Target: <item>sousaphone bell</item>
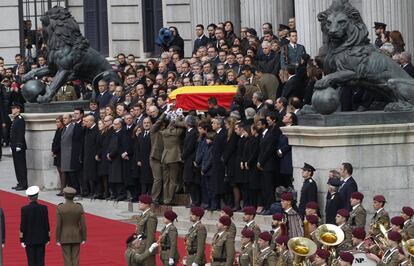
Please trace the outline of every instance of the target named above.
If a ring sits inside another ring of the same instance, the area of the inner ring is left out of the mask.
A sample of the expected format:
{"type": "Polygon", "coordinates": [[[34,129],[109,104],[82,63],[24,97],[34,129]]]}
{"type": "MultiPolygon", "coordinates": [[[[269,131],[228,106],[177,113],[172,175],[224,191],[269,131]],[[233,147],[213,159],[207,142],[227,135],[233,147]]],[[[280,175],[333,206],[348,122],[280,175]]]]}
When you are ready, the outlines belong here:
{"type": "Polygon", "coordinates": [[[303,237],[294,237],[296,238],[291,238],[288,242],[288,247],[289,249],[295,256],[293,265],[297,266],[308,265],[308,262],[306,262],[306,258],[315,254],[317,249],[317,245],[311,240],[307,238],[303,237]]]}

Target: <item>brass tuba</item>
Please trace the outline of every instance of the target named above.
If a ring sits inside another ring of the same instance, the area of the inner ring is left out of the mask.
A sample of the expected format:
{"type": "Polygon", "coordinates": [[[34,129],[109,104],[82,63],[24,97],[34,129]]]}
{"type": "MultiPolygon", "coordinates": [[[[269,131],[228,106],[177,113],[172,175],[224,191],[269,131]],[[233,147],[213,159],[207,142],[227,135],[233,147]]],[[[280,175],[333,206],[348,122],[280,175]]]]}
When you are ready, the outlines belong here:
{"type": "Polygon", "coordinates": [[[414,258],[414,238],[412,239],[408,239],[410,240],[404,241],[404,243],[402,245],[404,252],[406,255],[412,257],[410,258],[414,258]]]}
{"type": "Polygon", "coordinates": [[[311,240],[307,238],[303,237],[294,237],[296,238],[291,238],[288,242],[288,247],[290,251],[294,254],[294,260],[293,265],[296,266],[304,266],[309,265],[309,262],[305,259],[310,256],[311,256],[316,253],[317,247],[317,245],[311,240]]]}
{"type": "Polygon", "coordinates": [[[328,265],[333,265],[336,260],[338,255],[335,247],[339,245],[344,241],[345,237],[343,230],[339,227],[335,225],[331,224],[323,224],[318,227],[315,231],[315,235],[318,241],[322,244],[325,249],[329,250],[331,254],[330,256],[328,265]]]}

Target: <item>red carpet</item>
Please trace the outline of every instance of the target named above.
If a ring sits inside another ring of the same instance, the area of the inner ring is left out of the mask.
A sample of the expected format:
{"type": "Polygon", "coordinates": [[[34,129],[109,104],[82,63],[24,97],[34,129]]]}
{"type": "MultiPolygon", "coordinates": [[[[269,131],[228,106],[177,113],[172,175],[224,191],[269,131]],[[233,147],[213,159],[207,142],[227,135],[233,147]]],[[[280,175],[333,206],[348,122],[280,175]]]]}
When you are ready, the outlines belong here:
{"type": "MultiPolygon", "coordinates": [[[[125,244],[126,239],[135,229],[134,225],[108,219],[89,214],[86,214],[87,230],[87,243],[81,247],[81,254],[80,265],[86,265],[115,266],[126,265],[124,258],[125,244]]],[[[21,207],[29,203],[27,198],[4,191],[0,191],[0,205],[5,213],[6,225],[6,244],[3,250],[4,260],[3,266],[22,266],[27,265],[25,250],[20,245],[19,239],[20,211],[21,207]]],[[[47,202],[39,201],[40,203],[48,206],[50,227],[51,227],[51,242],[46,248],[46,266],[58,266],[63,265],[63,261],[61,253],[60,247],[56,245],[55,238],[56,206],[47,202]]],[[[184,243],[183,239],[179,239],[178,243],[181,259],[184,255],[184,243]]],[[[209,246],[206,249],[206,257],[209,258],[209,246]]],[[[156,265],[161,265],[160,260],[156,265]]]]}

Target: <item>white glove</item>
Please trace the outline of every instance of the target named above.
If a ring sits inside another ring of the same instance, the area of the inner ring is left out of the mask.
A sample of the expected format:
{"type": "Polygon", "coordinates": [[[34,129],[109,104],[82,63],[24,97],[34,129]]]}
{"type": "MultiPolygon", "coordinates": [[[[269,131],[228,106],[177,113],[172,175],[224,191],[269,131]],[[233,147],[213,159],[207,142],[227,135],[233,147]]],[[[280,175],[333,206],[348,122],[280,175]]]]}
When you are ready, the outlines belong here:
{"type": "Polygon", "coordinates": [[[26,246],[26,244],[22,242],[21,244],[22,248],[25,248],[26,246]]]}
{"type": "Polygon", "coordinates": [[[58,246],[61,246],[60,242],[56,242],[57,247],[58,246]]]}
{"type": "Polygon", "coordinates": [[[16,148],[16,152],[20,152],[21,150],[21,148],[17,147],[16,148]]]}
{"type": "Polygon", "coordinates": [[[169,258],[169,265],[174,265],[174,259],[173,258],[169,258]]]}
{"type": "Polygon", "coordinates": [[[83,246],[86,242],[87,241],[82,241],[81,243],[83,246]]]}
{"type": "Polygon", "coordinates": [[[149,249],[149,250],[151,253],[158,247],[158,243],[154,243],[152,244],[151,245],[149,249]]]}
{"type": "Polygon", "coordinates": [[[198,266],[198,264],[193,262],[191,266],[198,266]]]}

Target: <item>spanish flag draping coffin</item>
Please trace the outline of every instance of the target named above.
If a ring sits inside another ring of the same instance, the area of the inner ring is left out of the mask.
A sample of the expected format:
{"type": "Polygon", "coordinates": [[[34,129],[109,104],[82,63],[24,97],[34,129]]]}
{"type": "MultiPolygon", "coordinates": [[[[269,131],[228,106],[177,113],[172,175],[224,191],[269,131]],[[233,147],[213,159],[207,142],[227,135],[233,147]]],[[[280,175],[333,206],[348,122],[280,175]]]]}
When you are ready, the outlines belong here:
{"type": "Polygon", "coordinates": [[[229,110],[233,98],[236,94],[237,90],[237,86],[221,85],[216,86],[195,86],[181,87],[177,89],[170,93],[169,98],[171,101],[176,100],[176,107],[181,108],[186,111],[195,110],[205,111],[209,108],[207,102],[209,98],[214,96],[217,100],[219,105],[229,110]]]}

